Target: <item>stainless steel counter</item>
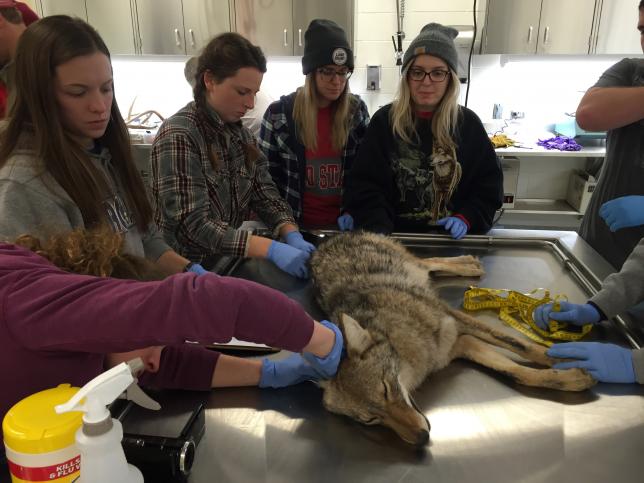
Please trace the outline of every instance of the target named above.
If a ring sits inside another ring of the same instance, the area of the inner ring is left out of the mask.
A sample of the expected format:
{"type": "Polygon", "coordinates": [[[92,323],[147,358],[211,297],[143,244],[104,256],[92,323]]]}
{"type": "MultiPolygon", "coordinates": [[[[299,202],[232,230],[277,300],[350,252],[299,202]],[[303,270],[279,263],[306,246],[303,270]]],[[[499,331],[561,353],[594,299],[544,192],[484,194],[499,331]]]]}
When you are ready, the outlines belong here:
{"type": "MultiPolygon", "coordinates": [[[[382,427],[367,427],[325,411],[321,404],[321,391],[311,383],[278,390],[262,390],[254,388],[214,390],[207,395],[207,432],[198,449],[190,483],[231,482],[459,482],[644,482],[644,387],[636,385],[600,384],[584,393],[567,393],[519,386],[493,372],[466,361],[457,361],[428,379],[416,394],[416,401],[431,423],[430,445],[420,450],[406,445],[392,432],[382,427]]],[[[571,301],[583,301],[612,269],[574,233],[495,230],[490,237],[470,237],[458,243],[443,236],[408,237],[403,241],[421,256],[473,254],[481,258],[487,272],[483,280],[463,279],[441,280],[439,287],[441,295],[457,307],[469,284],[526,291],[546,286],[556,293],[566,293],[571,301]]],[[[270,284],[303,303],[316,318],[322,316],[311,298],[310,286],[280,273],[269,264],[252,260],[241,265],[234,275],[270,284]]],[[[607,323],[592,332],[592,338],[626,344],[640,344],[636,332],[625,338],[621,329],[607,323]]],[[[501,324],[492,313],[478,314],[484,319],[501,324]]]]}

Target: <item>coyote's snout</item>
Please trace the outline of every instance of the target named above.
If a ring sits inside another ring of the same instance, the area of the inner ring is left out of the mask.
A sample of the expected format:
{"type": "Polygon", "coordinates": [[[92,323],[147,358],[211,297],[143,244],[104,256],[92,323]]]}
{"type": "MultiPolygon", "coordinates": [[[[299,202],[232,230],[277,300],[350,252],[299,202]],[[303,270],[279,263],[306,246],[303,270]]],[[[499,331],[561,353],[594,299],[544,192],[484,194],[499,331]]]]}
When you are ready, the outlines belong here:
{"type": "Polygon", "coordinates": [[[453,309],[438,298],[431,288],[430,272],[467,276],[479,276],[484,273],[480,262],[472,256],[422,259],[415,257],[393,240],[380,235],[366,233],[339,234],[320,246],[311,259],[312,275],[320,304],[333,321],[342,326],[348,356],[341,362],[336,378],[322,383],[325,407],[330,411],[348,416],[365,424],[381,424],[392,429],[406,442],[417,445],[426,444],[429,438],[430,423],[414,403],[411,393],[430,374],[444,367],[454,358],[466,358],[498,371],[522,384],[563,390],[578,391],[592,386],[595,382],[587,373],[578,369],[562,370],[530,368],[519,364],[495,350],[494,345],[514,352],[526,359],[548,367],[555,362],[545,354],[545,348],[520,337],[511,336],[460,311],[453,309]]]}

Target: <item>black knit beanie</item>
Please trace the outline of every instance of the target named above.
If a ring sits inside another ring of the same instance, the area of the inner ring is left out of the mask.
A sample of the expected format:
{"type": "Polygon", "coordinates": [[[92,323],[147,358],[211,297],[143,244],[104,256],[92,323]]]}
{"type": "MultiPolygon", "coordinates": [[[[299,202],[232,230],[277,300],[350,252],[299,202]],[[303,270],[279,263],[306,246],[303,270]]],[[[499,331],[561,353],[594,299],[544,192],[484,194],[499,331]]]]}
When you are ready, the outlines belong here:
{"type": "Polygon", "coordinates": [[[423,27],[420,33],[411,43],[404,55],[403,60],[403,71],[415,57],[422,54],[428,54],[440,58],[445,61],[451,70],[456,72],[458,64],[458,56],[454,41],[458,34],[456,29],[436,23],[429,23],[423,27]]]}
{"type": "Polygon", "coordinates": [[[305,33],[305,37],[304,54],[302,60],[302,68],[305,75],[317,68],[326,65],[330,65],[345,66],[352,71],[354,67],[354,62],[353,53],[351,49],[344,30],[337,24],[331,20],[321,19],[313,19],[305,33]]]}

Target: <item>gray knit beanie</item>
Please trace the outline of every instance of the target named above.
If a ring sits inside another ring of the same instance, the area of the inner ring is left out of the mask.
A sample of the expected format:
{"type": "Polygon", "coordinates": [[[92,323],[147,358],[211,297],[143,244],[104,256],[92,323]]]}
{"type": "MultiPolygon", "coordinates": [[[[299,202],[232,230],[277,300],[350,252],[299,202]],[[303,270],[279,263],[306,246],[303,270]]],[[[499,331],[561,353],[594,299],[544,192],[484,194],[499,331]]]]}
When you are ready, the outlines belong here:
{"type": "Polygon", "coordinates": [[[440,58],[446,62],[450,69],[456,72],[458,63],[458,56],[454,42],[454,38],[458,36],[458,31],[454,28],[441,25],[437,23],[429,23],[423,27],[420,33],[411,43],[408,49],[405,51],[403,59],[403,70],[405,70],[415,57],[422,54],[428,54],[440,58]]]}

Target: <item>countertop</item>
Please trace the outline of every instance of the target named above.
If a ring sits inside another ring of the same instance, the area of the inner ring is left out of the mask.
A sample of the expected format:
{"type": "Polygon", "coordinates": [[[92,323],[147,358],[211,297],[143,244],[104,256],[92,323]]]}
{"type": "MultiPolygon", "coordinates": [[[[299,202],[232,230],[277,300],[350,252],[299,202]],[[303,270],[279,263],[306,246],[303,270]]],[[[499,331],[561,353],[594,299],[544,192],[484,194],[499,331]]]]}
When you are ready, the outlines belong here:
{"type": "Polygon", "coordinates": [[[606,153],[606,149],[605,146],[582,146],[582,149],[578,151],[568,151],[548,150],[541,146],[535,144],[527,148],[512,147],[495,149],[496,154],[501,157],[513,156],[514,157],[571,157],[604,157],[606,153]]]}
{"type": "MultiPolygon", "coordinates": [[[[581,394],[522,387],[491,371],[465,361],[454,361],[445,369],[431,376],[415,393],[416,404],[424,411],[432,426],[429,446],[419,449],[407,445],[385,427],[368,427],[325,411],[321,403],[321,390],[309,383],[278,390],[250,388],[218,389],[205,394],[207,430],[198,448],[190,483],[213,482],[370,482],[492,482],[496,483],[584,481],[588,483],[612,481],[640,483],[644,475],[644,386],[601,383],[581,394]]],[[[420,256],[479,255],[487,274],[475,283],[487,287],[503,287],[526,291],[539,286],[566,293],[571,300],[584,300],[613,269],[573,232],[494,230],[488,236],[470,237],[458,242],[441,235],[426,239],[409,236],[403,241],[420,256]],[[588,283],[580,284],[574,273],[581,271],[588,283]]],[[[307,284],[283,274],[263,260],[251,260],[232,275],[269,284],[302,303],[316,317],[321,316],[307,284]]],[[[470,279],[451,279],[438,286],[439,294],[453,306],[459,306],[470,279]]],[[[591,338],[627,345],[628,339],[616,326],[607,323],[594,330],[591,338]]],[[[477,317],[500,324],[494,314],[477,313],[477,317]]]]}

